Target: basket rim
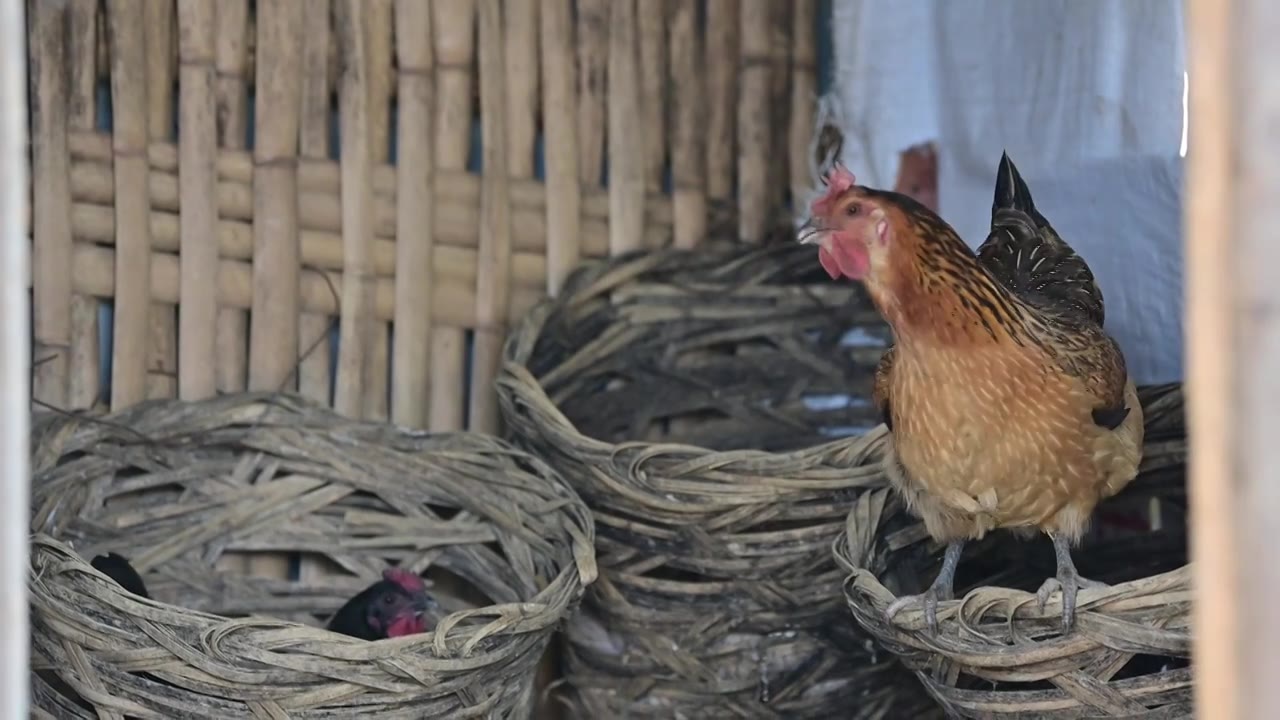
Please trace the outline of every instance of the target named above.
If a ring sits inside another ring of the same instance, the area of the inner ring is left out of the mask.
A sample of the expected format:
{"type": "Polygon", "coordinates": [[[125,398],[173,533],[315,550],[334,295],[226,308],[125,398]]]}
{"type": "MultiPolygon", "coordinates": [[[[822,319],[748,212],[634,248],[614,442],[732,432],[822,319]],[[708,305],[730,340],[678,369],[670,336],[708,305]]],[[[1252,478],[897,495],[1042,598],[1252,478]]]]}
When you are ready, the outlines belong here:
{"type": "MultiPolygon", "coordinates": [[[[29,533],[28,602],[44,623],[85,622],[103,628],[104,618],[114,618],[116,636],[136,620],[184,626],[199,638],[195,645],[176,637],[160,644],[175,655],[167,661],[182,664],[182,654],[169,645],[181,645],[184,652],[216,658],[224,646],[245,662],[262,664],[262,658],[306,657],[306,662],[284,660],[268,669],[337,681],[355,672],[372,687],[425,687],[417,678],[435,678],[434,683],[482,667],[532,670],[537,660],[528,661],[517,646],[549,638],[578,603],[598,574],[594,552],[594,521],[588,507],[552,465],[498,436],[471,432],[430,433],[381,422],[348,418],[295,393],[252,392],[219,396],[200,401],[151,400],[114,413],[59,414],[38,419],[32,436],[33,456],[40,458],[40,444],[73,436],[77,428],[104,420],[128,429],[128,420],[155,410],[178,405],[203,410],[243,410],[234,421],[218,426],[226,429],[266,415],[274,409],[301,410],[316,415],[299,416],[299,432],[329,432],[347,441],[384,449],[390,458],[411,453],[379,442],[385,437],[450,439],[449,447],[425,447],[419,454],[488,458],[503,454],[527,464],[504,460],[507,473],[522,473],[529,482],[541,483],[548,506],[528,507],[527,512],[562,514],[557,541],[563,543],[556,573],[542,578],[534,596],[455,611],[441,617],[431,632],[370,642],[292,620],[262,616],[229,617],[133,595],[91,565],[69,542],[45,530],[34,516],[29,533]],[[332,424],[326,429],[307,419],[321,416],[332,424]],[[88,593],[98,602],[73,602],[88,593]]],[[[33,478],[59,466],[47,457],[33,464],[33,478]]],[[[158,647],[156,638],[138,634],[143,647],[158,647]]],[[[417,481],[427,485],[440,480],[422,475],[417,481]]],[[[511,558],[502,562],[523,573],[511,558]]],[[[239,447],[237,455],[249,455],[253,451],[239,447]]],[[[125,429],[108,430],[122,437],[125,429]]],[[[60,448],[51,457],[65,457],[60,448]]],[[[82,642],[102,643],[84,636],[82,642]]],[[[180,692],[195,692],[181,685],[180,692]]]]}
{"type": "MultiPolygon", "coordinates": [[[[604,457],[614,464],[624,455],[633,475],[640,465],[651,465],[713,488],[718,496],[749,492],[738,477],[722,481],[686,472],[692,468],[746,474],[770,472],[771,467],[783,465],[793,468],[797,460],[813,472],[828,468],[833,489],[850,487],[850,475],[879,475],[878,459],[888,434],[882,423],[862,434],[843,436],[786,452],[751,449],[718,450],[691,444],[636,441],[610,442],[586,435],[551,399],[541,381],[531,371],[527,364],[550,317],[560,307],[574,305],[622,286],[670,257],[734,247],[730,245],[713,244],[693,249],[667,248],[585,261],[571,275],[559,296],[542,298],[513,328],[504,344],[502,360],[495,383],[503,413],[510,419],[519,413],[518,406],[538,409],[541,439],[554,445],[563,454],[604,457]]],[[[680,503],[672,503],[671,511],[679,512],[680,503]]],[[[866,482],[853,482],[854,486],[864,486],[866,482]]],[[[744,248],[743,253],[759,248],[744,248]]]]}
{"type": "MultiPolygon", "coordinates": [[[[939,601],[937,607],[938,636],[927,629],[922,608],[904,607],[891,622],[884,618],[884,610],[898,598],[866,564],[873,551],[893,488],[874,489],[860,497],[848,515],[846,526],[832,542],[832,554],[846,575],[843,585],[844,600],[860,626],[883,643],[902,649],[952,657],[961,656],[975,666],[981,654],[971,647],[958,647],[952,636],[961,637],[978,633],[970,620],[990,615],[995,604],[1007,607],[1006,622],[1011,628],[1018,623],[1036,623],[1051,629],[1038,639],[1022,638],[1030,646],[1047,647],[1063,644],[1064,639],[1059,626],[1062,610],[1061,594],[1056,592],[1041,610],[1037,606],[1035,592],[993,585],[976,586],[957,599],[939,601]]],[[[1125,612],[1150,607],[1186,606],[1180,617],[1191,616],[1193,562],[1187,562],[1178,568],[1100,588],[1080,588],[1077,603],[1077,626],[1089,624],[1094,632],[1106,627],[1090,621],[1089,616],[1121,617],[1125,612]]],[[[1190,648],[1191,632],[1151,628],[1151,632],[1164,634],[1176,644],[1190,648]]],[[[991,644],[989,667],[1008,667],[1007,651],[991,644]]],[[[931,541],[920,522],[903,532],[920,536],[906,544],[931,541]]]]}
{"type": "MultiPolygon", "coordinates": [[[[1158,707],[1169,713],[1188,706],[1194,681],[1194,665],[1152,668],[1137,667],[1138,673],[1117,678],[1117,674],[1135,657],[1172,657],[1191,661],[1194,562],[1184,560],[1179,566],[1097,588],[1079,589],[1074,630],[1062,633],[1062,593],[1053,593],[1042,609],[1034,592],[991,584],[975,586],[958,598],[937,602],[937,635],[927,627],[922,608],[907,606],[890,621],[884,611],[899,598],[881,579],[891,577],[897,555],[927,542],[933,556],[943,550],[890,486],[863,493],[850,509],[843,529],[832,542],[831,553],[846,576],[841,588],[845,605],[859,628],[915,672],[929,694],[954,717],[995,717],[1071,713],[1130,715],[1158,707]],[[992,684],[961,688],[961,676],[992,684]],[[896,523],[910,517],[912,524],[896,523]],[[1049,687],[1032,685],[1048,681],[1049,687]]],[[[1166,473],[1185,463],[1186,444],[1181,383],[1165,383],[1141,388],[1146,420],[1143,463],[1131,490],[1148,489],[1132,497],[1178,497],[1180,482],[1167,486],[1166,473]],[[1145,475],[1150,485],[1136,482],[1145,475]]],[[[1124,540],[1118,539],[1099,547],[1123,547],[1124,540]]]]}
{"type": "MultiPolygon", "coordinates": [[[[300,639],[336,646],[352,646],[363,647],[373,644],[415,649],[430,645],[433,650],[445,655],[453,654],[447,648],[451,645],[475,646],[471,641],[491,637],[488,633],[477,639],[486,626],[459,626],[462,620],[509,606],[515,608],[534,605],[545,605],[562,615],[576,603],[571,600],[561,600],[554,603],[539,603],[532,599],[516,603],[498,603],[453,613],[443,617],[432,631],[399,637],[368,641],[346,636],[323,628],[281,618],[259,617],[236,618],[171,604],[154,598],[143,598],[132,594],[95,568],[78,553],[71,544],[46,533],[39,532],[28,535],[31,559],[28,566],[32,573],[28,580],[28,587],[45,578],[39,570],[49,566],[36,557],[48,556],[61,575],[69,571],[93,576],[96,582],[103,583],[105,592],[123,601],[115,606],[153,606],[167,612],[206,619],[213,626],[238,626],[259,625],[298,635],[300,639]],[[322,633],[316,637],[305,637],[316,633],[322,633]],[[463,638],[470,642],[459,643],[463,638]]],[[[572,572],[582,578],[578,562],[563,567],[552,582],[572,572]]],[[[122,617],[145,616],[145,613],[121,612],[122,617]]],[[[30,594],[31,605],[37,605],[37,594],[30,594]]],[[[464,651],[463,656],[469,656],[471,651],[464,651]]]]}

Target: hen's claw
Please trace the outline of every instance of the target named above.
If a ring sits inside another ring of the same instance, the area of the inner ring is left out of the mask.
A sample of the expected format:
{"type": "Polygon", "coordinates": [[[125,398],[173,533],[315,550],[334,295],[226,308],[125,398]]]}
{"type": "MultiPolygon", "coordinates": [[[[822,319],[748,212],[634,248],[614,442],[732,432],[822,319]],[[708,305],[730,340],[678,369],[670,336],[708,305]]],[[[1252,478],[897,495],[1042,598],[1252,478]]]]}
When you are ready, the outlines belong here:
{"type": "Polygon", "coordinates": [[[901,597],[887,607],[885,613],[887,619],[891,622],[896,614],[910,605],[918,603],[922,606],[928,628],[930,633],[936,635],[938,631],[936,615],[938,600],[952,600],[952,594],[949,588],[939,589],[936,583],[922,594],[909,595],[901,597]]]}
{"type": "Polygon", "coordinates": [[[936,613],[939,600],[953,600],[953,584],[955,571],[964,545],[963,541],[955,541],[948,544],[944,557],[942,568],[932,584],[924,593],[904,596],[891,603],[885,610],[886,619],[891,623],[896,614],[910,605],[921,603],[930,633],[936,635],[938,631],[936,613]]]}
{"type": "Polygon", "coordinates": [[[1109,587],[1104,583],[1085,578],[1078,574],[1071,557],[1068,541],[1056,534],[1049,534],[1054,544],[1057,567],[1056,577],[1047,578],[1036,593],[1038,607],[1042,612],[1055,590],[1061,590],[1063,598],[1062,625],[1064,634],[1069,633],[1074,626],[1078,589],[1099,588],[1109,587]]]}

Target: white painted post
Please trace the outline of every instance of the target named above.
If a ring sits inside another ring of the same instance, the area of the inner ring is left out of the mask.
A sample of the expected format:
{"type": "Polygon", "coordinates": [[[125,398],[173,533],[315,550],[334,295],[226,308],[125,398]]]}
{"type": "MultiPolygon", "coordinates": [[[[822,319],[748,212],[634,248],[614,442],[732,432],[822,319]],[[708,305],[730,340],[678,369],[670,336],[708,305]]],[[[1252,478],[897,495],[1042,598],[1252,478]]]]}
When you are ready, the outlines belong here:
{"type": "Polygon", "coordinates": [[[29,633],[27,587],[28,565],[29,489],[30,338],[28,281],[29,245],[26,234],[29,199],[28,168],[26,29],[23,0],[0,0],[0,627],[5,629],[0,635],[0,718],[7,720],[29,717],[29,633]]]}

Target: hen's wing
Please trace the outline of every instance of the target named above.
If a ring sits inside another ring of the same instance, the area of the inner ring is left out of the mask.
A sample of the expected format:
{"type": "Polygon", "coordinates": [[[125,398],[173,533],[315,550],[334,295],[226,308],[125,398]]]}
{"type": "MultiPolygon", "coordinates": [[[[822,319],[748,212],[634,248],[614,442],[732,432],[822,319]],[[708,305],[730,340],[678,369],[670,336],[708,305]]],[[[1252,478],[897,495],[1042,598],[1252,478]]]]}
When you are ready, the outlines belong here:
{"type": "Polygon", "coordinates": [[[883,354],[876,368],[874,376],[872,397],[873,403],[879,414],[881,420],[891,432],[892,428],[892,421],[889,392],[891,372],[895,356],[896,346],[890,345],[883,354]]]}
{"type": "Polygon", "coordinates": [[[1071,324],[1086,323],[1102,327],[1104,319],[1103,299],[1089,266],[1056,232],[1035,207],[1029,188],[1006,153],[1002,155],[996,179],[990,234],[977,251],[979,260],[1003,285],[1028,304],[1071,324]]]}
{"type": "Polygon", "coordinates": [[[1093,420],[1099,426],[1114,430],[1121,424],[1129,412],[1124,396],[1127,373],[1125,360],[1117,343],[1103,331],[1104,309],[1102,294],[1087,263],[1061,238],[1035,206],[1029,188],[1006,152],[1002,156],[996,179],[990,236],[978,249],[979,260],[997,279],[1022,300],[1055,321],[1049,331],[1052,337],[1047,346],[1061,368],[1083,382],[1099,403],[1093,410],[1093,420]]]}

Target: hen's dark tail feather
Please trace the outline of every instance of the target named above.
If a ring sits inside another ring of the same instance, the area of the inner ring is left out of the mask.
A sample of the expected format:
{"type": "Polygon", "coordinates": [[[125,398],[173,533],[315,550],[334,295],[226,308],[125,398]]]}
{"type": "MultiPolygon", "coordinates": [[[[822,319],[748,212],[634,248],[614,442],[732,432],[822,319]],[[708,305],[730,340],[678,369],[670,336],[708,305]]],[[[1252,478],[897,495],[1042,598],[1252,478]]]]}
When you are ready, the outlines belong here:
{"type": "Polygon", "coordinates": [[[107,554],[97,556],[90,562],[93,567],[114,580],[126,590],[143,598],[150,598],[141,577],[125,558],[113,552],[107,554]]]}
{"type": "Polygon", "coordinates": [[[995,183],[990,234],[977,251],[980,262],[1008,289],[1025,301],[1046,311],[1086,319],[1100,326],[1104,323],[1102,296],[1087,264],[1058,234],[1035,206],[1029,187],[1005,151],[1001,157],[995,183]]]}
{"type": "Polygon", "coordinates": [[[1029,188],[1005,150],[1002,154],[997,173],[992,210],[993,222],[997,212],[1002,209],[1021,211],[1033,219],[1039,229],[1049,224],[1036,208],[1029,188]]]}

